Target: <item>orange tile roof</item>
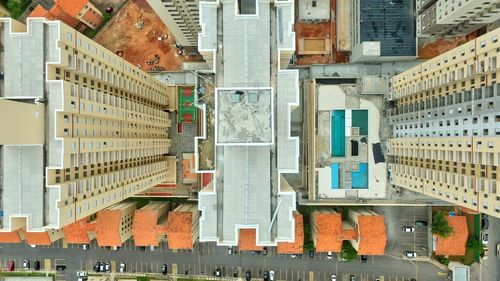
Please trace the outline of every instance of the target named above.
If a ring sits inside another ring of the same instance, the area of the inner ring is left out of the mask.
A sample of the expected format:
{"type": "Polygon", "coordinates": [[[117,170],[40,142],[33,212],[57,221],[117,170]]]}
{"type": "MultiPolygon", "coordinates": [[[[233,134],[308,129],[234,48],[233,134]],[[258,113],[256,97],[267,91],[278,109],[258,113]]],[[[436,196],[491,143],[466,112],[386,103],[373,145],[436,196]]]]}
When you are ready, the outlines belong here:
{"type": "Polygon", "coordinates": [[[277,252],[280,254],[294,254],[303,253],[304,237],[304,232],[303,217],[300,213],[296,212],[294,213],[295,225],[295,242],[293,243],[279,242],[277,246],[277,252]]]}
{"type": "Polygon", "coordinates": [[[96,27],[99,26],[103,19],[103,18],[100,14],[96,13],[93,9],[90,9],[88,10],[80,17],[84,20],[96,27]]]}
{"type": "Polygon", "coordinates": [[[52,243],[49,236],[47,232],[25,232],[25,239],[27,244],[32,245],[51,245],[52,243]]]}
{"type": "Polygon", "coordinates": [[[0,243],[20,243],[21,241],[21,239],[18,232],[16,231],[12,232],[0,232],[0,243]]]}
{"type": "Polygon", "coordinates": [[[256,243],[256,229],[240,229],[239,232],[239,242],[238,246],[240,251],[259,251],[263,250],[263,246],[257,246],[256,243]]]}
{"type": "Polygon", "coordinates": [[[135,213],[133,223],[133,231],[134,242],[136,246],[157,246],[159,243],[159,237],[162,233],[166,235],[166,231],[157,225],[158,221],[158,210],[145,209],[135,210],[135,213]]]}
{"type": "Polygon", "coordinates": [[[193,213],[189,211],[173,211],[169,213],[167,221],[167,229],[168,243],[169,249],[193,249],[192,226],[192,217],[193,213]]]}
{"type": "Polygon", "coordinates": [[[358,229],[352,228],[348,229],[343,229],[342,232],[342,240],[356,240],[358,237],[358,229]]]}
{"type": "Polygon", "coordinates": [[[466,245],[468,237],[468,232],[466,216],[459,216],[449,217],[448,215],[447,219],[449,224],[453,229],[453,233],[446,238],[436,235],[436,255],[444,255],[461,256],[465,255],[466,251],[466,245]]]}
{"type": "Polygon", "coordinates": [[[66,13],[73,17],[76,17],[88,3],[90,1],[88,0],[56,0],[56,5],[60,6],[66,13]]]}
{"type": "Polygon", "coordinates": [[[38,4],[34,10],[30,13],[28,17],[44,17],[50,20],[52,20],[54,19],[50,13],[49,15],[49,13],[42,5],[38,4]]]}
{"type": "Polygon", "coordinates": [[[86,244],[90,243],[90,239],[88,233],[90,231],[94,230],[95,223],[89,223],[86,218],[77,221],[63,228],[64,237],[67,243],[76,244],[86,244]]]}
{"type": "Polygon", "coordinates": [[[97,242],[99,246],[121,246],[122,244],[120,235],[121,219],[121,210],[102,210],[98,212],[96,221],[95,230],[97,242]]]}
{"type": "Polygon", "coordinates": [[[184,158],[182,161],[183,169],[183,181],[196,182],[198,178],[198,174],[195,171],[195,157],[194,153],[190,153],[192,157],[188,158],[184,158]]]}
{"type": "Polygon", "coordinates": [[[359,244],[358,251],[358,255],[384,255],[387,238],[386,228],[384,221],[384,217],[380,215],[358,215],[358,223],[359,231],[358,240],[359,244]]]}
{"type": "Polygon", "coordinates": [[[312,214],[315,221],[317,234],[316,239],[316,243],[315,247],[317,252],[326,252],[330,251],[335,252],[341,252],[342,246],[342,219],[340,213],[320,213],[316,212],[312,214]]]}

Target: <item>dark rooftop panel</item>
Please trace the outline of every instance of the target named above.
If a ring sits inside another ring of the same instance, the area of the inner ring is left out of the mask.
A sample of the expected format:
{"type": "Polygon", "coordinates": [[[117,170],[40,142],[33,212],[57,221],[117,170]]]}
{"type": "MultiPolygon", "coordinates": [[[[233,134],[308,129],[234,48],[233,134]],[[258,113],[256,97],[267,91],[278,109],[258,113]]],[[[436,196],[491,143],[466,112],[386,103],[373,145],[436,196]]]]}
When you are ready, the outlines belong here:
{"type": "Polygon", "coordinates": [[[381,56],[416,56],[416,49],[414,5],[414,0],[360,0],[360,36],[361,41],[381,41],[381,56]]]}

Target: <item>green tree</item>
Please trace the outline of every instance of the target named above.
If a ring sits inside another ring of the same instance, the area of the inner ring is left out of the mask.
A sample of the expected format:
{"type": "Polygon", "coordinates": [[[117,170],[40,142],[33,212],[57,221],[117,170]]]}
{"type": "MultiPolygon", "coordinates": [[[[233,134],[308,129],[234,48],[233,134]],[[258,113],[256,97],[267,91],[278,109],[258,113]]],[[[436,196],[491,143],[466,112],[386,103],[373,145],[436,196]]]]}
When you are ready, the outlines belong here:
{"type": "Polygon", "coordinates": [[[440,263],[447,266],[449,263],[449,259],[443,256],[436,256],[436,260],[440,263]]]}
{"type": "Polygon", "coordinates": [[[432,219],[433,219],[432,224],[432,232],[439,235],[443,237],[447,237],[451,234],[453,233],[453,228],[449,226],[448,221],[444,212],[443,211],[439,211],[435,213],[434,212],[432,219]]]}
{"type": "Polygon", "coordinates": [[[478,239],[471,238],[467,241],[467,245],[466,243],[467,248],[471,250],[475,253],[479,253],[480,254],[483,250],[484,246],[483,245],[478,239]]]}
{"type": "Polygon", "coordinates": [[[345,261],[352,261],[357,259],[357,252],[353,247],[350,242],[346,241],[343,241],[341,255],[342,260],[345,261]]]}

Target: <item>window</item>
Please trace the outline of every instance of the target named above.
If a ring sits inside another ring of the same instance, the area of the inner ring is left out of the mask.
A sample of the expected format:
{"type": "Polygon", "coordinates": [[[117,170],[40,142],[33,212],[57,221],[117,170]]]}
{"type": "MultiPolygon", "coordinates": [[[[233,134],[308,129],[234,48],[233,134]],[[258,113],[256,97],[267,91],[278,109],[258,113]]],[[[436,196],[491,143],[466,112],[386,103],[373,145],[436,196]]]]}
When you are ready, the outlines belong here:
{"type": "Polygon", "coordinates": [[[71,32],[67,32],[67,39],[70,41],[72,41],[72,33],[71,32]]]}

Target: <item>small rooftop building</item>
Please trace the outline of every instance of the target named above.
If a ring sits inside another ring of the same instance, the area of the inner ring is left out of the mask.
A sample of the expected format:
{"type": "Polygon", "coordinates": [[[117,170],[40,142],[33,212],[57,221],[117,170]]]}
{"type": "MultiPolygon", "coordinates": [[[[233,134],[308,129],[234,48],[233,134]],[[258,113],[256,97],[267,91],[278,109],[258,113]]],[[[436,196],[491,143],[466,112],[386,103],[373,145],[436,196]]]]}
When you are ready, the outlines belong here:
{"type": "Polygon", "coordinates": [[[352,3],[352,49],[351,62],[367,62],[384,61],[405,60],[417,58],[417,44],[415,30],[414,0],[402,0],[398,1],[386,0],[354,0],[352,3]]]}
{"type": "Polygon", "coordinates": [[[158,246],[160,241],[166,234],[166,223],[168,212],[170,208],[170,202],[164,202],[152,201],[141,209],[135,210],[132,232],[133,233],[134,243],[137,246],[158,246]]]}
{"type": "Polygon", "coordinates": [[[349,209],[349,221],[359,230],[356,239],[349,240],[352,245],[357,251],[359,255],[384,255],[387,238],[386,228],[384,221],[384,217],[372,211],[363,209],[349,209]]]}
{"type": "Polygon", "coordinates": [[[298,0],[299,21],[308,22],[321,22],[330,20],[331,8],[330,6],[331,2],[330,0],[298,0]]]}
{"type": "Polygon", "coordinates": [[[132,223],[136,207],[136,202],[121,202],[97,213],[96,225],[95,228],[97,243],[100,246],[120,247],[125,241],[132,237],[132,223]]]}
{"type": "Polygon", "coordinates": [[[245,229],[241,228],[243,229],[239,229],[239,235],[238,239],[239,239],[238,247],[240,251],[259,251],[263,250],[263,246],[258,246],[256,243],[257,240],[256,235],[256,230],[254,229],[245,229]]]}
{"type": "Polygon", "coordinates": [[[96,237],[94,229],[95,227],[95,221],[91,221],[91,217],[87,217],[79,220],[73,223],[68,225],[63,228],[64,236],[66,242],[72,244],[89,244],[96,237]]]}
{"type": "Polygon", "coordinates": [[[434,235],[433,241],[436,255],[450,256],[461,256],[465,255],[466,251],[466,245],[468,237],[468,233],[467,222],[466,216],[448,216],[447,219],[449,225],[453,230],[452,234],[445,238],[438,235],[434,235]]]}
{"type": "Polygon", "coordinates": [[[190,204],[181,204],[174,210],[169,213],[166,227],[167,233],[168,245],[169,249],[193,249],[194,243],[198,240],[199,232],[199,213],[196,205],[190,204]]]}

